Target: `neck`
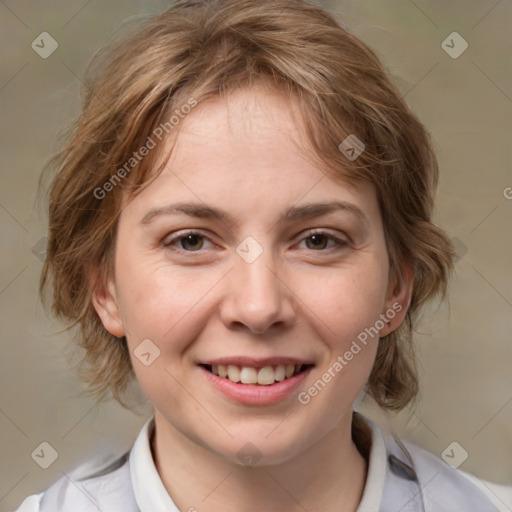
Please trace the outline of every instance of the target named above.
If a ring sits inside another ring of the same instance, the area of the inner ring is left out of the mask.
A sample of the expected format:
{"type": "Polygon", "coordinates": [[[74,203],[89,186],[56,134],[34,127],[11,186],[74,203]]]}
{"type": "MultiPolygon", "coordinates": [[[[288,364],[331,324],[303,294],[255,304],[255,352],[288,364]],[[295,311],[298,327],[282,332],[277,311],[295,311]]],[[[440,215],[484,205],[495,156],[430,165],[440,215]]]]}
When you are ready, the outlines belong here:
{"type": "MultiPolygon", "coordinates": [[[[274,512],[285,510],[292,512],[355,512],[363,494],[367,471],[367,462],[352,440],[352,415],[348,415],[327,435],[293,458],[275,465],[247,467],[230,462],[184,436],[155,412],[155,435],[152,441],[153,459],[164,486],[178,508],[185,511],[199,510],[203,512],[259,511],[274,512]]],[[[353,432],[361,440],[361,424],[353,432]]]]}

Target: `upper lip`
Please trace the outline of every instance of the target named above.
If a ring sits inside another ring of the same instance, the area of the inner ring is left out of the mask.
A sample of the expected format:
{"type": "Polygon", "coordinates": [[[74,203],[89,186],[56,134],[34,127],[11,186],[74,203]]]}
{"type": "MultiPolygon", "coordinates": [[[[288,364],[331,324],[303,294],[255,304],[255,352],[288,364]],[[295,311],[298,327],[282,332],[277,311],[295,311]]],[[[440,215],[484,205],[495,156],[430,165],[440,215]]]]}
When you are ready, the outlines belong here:
{"type": "Polygon", "coordinates": [[[231,356],[229,357],[224,357],[200,361],[198,364],[215,366],[216,365],[231,365],[243,367],[262,368],[266,366],[272,366],[292,364],[297,365],[310,365],[314,364],[311,360],[286,356],[277,356],[262,358],[257,358],[245,356],[231,356]]]}

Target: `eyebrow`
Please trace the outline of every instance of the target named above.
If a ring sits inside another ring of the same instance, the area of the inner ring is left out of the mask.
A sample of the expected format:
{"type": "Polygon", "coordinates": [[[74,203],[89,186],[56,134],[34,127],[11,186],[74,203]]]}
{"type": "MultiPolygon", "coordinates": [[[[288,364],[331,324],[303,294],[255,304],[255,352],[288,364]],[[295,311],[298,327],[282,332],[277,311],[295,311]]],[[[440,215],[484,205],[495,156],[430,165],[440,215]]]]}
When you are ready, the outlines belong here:
{"type": "MultiPolygon", "coordinates": [[[[333,201],[325,203],[309,203],[304,205],[292,207],[282,214],[279,220],[281,223],[305,220],[322,216],[337,211],[344,211],[356,216],[368,229],[370,224],[368,219],[362,210],[355,204],[343,201],[333,201]]],[[[236,224],[230,214],[223,210],[199,203],[176,203],[152,209],[146,213],[140,222],[143,225],[148,225],[158,217],[166,215],[175,215],[184,214],[193,217],[205,219],[214,219],[226,223],[236,224]]]]}

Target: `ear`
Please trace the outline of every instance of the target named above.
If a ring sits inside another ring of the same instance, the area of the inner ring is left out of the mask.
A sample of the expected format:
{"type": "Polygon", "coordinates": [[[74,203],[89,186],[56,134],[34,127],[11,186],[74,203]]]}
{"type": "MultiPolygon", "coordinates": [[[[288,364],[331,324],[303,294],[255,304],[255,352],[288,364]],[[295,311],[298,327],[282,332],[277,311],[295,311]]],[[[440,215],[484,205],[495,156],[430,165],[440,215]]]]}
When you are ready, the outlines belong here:
{"type": "Polygon", "coordinates": [[[409,309],[412,297],[414,277],[414,270],[411,262],[406,262],[403,267],[402,272],[402,280],[399,279],[396,271],[392,271],[390,274],[385,304],[384,308],[382,312],[381,318],[386,318],[384,327],[380,331],[380,337],[386,336],[398,328],[403,321],[409,309]]]}
{"type": "Polygon", "coordinates": [[[89,270],[89,275],[91,290],[91,296],[93,305],[105,328],[111,335],[118,337],[123,337],[126,333],[122,323],[116,296],[115,286],[112,280],[98,275],[98,271],[94,270],[89,270]]]}

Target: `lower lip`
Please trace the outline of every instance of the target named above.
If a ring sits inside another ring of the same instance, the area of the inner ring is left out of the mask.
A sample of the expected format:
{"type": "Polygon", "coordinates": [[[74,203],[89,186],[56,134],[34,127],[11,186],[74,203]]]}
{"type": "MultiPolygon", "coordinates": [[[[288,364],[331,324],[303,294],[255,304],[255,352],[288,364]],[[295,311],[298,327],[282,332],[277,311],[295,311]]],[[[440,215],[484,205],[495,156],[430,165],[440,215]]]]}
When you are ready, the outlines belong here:
{"type": "Polygon", "coordinates": [[[219,377],[202,367],[200,367],[209,382],[231,400],[247,405],[267,405],[279,402],[290,396],[300,385],[311,371],[312,367],[310,367],[296,375],[271,385],[265,385],[234,383],[227,378],[219,377]]]}

